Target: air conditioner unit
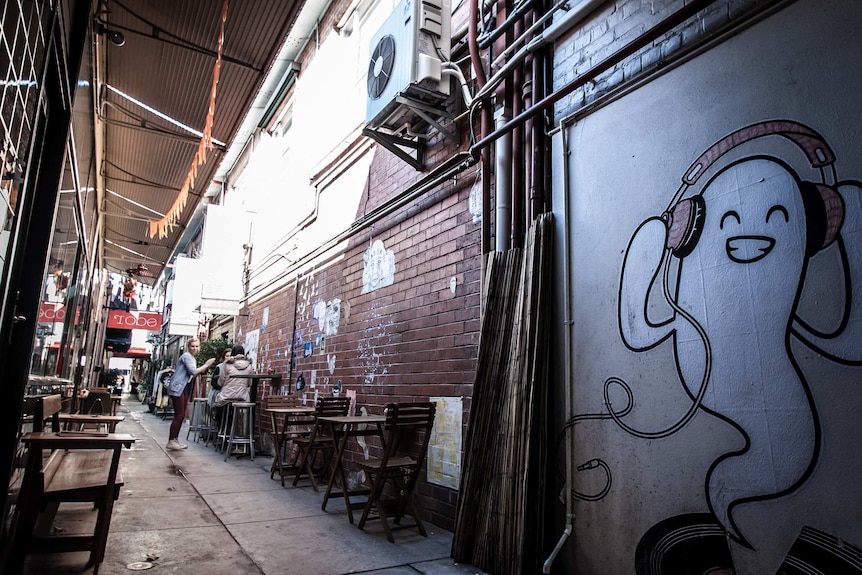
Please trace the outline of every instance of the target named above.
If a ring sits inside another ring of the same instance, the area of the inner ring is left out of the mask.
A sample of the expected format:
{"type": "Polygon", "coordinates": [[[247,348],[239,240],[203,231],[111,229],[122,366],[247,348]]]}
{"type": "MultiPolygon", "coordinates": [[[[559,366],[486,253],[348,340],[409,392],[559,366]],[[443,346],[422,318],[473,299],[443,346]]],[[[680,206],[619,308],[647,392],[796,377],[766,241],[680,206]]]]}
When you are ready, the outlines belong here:
{"type": "Polygon", "coordinates": [[[441,106],[448,97],[450,90],[449,76],[442,74],[442,62],[449,59],[451,48],[451,8],[449,0],[402,0],[373,37],[370,46],[367,85],[368,92],[366,126],[373,129],[385,128],[395,132],[406,123],[412,124],[420,118],[409,107],[398,101],[399,97],[419,101],[424,105],[441,106]]]}

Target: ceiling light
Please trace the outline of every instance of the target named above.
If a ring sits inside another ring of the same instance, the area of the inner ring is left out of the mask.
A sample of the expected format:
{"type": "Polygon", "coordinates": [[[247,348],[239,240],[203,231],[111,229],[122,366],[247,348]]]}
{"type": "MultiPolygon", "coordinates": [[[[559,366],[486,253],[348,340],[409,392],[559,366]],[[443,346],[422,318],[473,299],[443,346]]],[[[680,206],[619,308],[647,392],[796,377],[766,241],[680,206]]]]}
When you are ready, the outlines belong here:
{"type": "Polygon", "coordinates": [[[107,36],[111,43],[119,47],[123,46],[125,43],[125,37],[122,32],[113,30],[109,30],[105,25],[100,23],[97,27],[97,33],[103,35],[107,36]]]}

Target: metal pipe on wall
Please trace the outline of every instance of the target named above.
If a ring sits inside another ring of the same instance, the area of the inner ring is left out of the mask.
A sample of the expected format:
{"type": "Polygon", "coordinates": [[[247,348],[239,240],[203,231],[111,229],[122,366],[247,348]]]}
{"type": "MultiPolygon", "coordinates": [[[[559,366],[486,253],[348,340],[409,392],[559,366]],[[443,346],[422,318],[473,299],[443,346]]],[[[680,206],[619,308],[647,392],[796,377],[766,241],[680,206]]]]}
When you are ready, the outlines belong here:
{"type": "MultiPolygon", "coordinates": [[[[548,108],[563,98],[622,61],[709,6],[717,0],[693,0],[608,57],[595,65],[573,80],[536,103],[533,107],[524,111],[505,125],[495,127],[495,130],[471,146],[470,153],[474,156],[497,139],[512,131],[516,125],[523,123],[529,118],[548,108]]],[[[535,48],[548,43],[567,30],[555,25],[549,34],[543,34],[543,41],[536,43],[535,48]]]]}
{"type": "MultiPolygon", "coordinates": [[[[490,158],[490,150],[486,148],[480,151],[479,157],[481,165],[480,171],[482,180],[481,250],[483,255],[489,253],[491,249],[490,244],[490,181],[489,177],[491,165],[490,158]]],[[[487,81],[477,40],[478,34],[479,2],[484,0],[471,0],[468,21],[468,44],[472,68],[476,78],[477,90],[482,88],[487,81]]],[[[481,139],[491,131],[491,111],[486,105],[481,111],[479,138],[481,139]]]]}
{"type": "MultiPolygon", "coordinates": [[[[496,251],[500,252],[507,251],[511,246],[512,215],[511,211],[512,161],[512,136],[510,131],[495,141],[494,164],[496,212],[495,225],[495,241],[496,251]]],[[[501,108],[495,114],[495,126],[504,126],[511,118],[505,108],[501,108]]]]}
{"type": "MultiPolygon", "coordinates": [[[[494,154],[494,196],[496,208],[495,227],[495,245],[498,252],[506,251],[511,248],[513,191],[512,186],[512,167],[514,159],[512,155],[513,138],[511,133],[496,142],[494,154]]],[[[513,84],[510,78],[504,78],[495,86],[494,95],[496,108],[494,114],[495,128],[511,119],[513,102],[513,84]]],[[[496,0],[496,24],[499,29],[504,29],[506,33],[498,38],[489,52],[489,58],[493,52],[501,52],[512,40],[511,28],[506,25],[512,10],[512,0],[496,0]]]]}
{"type": "MultiPolygon", "coordinates": [[[[535,213],[532,209],[533,181],[534,174],[533,169],[533,152],[535,144],[532,119],[525,122],[523,131],[524,151],[523,155],[524,177],[524,220],[528,227],[535,213]]],[[[535,58],[531,53],[525,58],[523,68],[523,78],[521,94],[523,109],[529,108],[533,101],[533,65],[535,58]]],[[[534,20],[535,8],[526,14],[524,20],[524,26],[529,30],[534,20]]]]}
{"type": "MultiPolygon", "coordinates": [[[[511,246],[518,248],[523,247],[525,229],[524,218],[525,192],[524,177],[524,161],[525,151],[523,126],[519,126],[512,132],[512,160],[511,164],[512,176],[512,185],[511,189],[512,203],[511,246]]],[[[513,72],[512,81],[512,114],[517,115],[524,109],[523,96],[524,64],[520,63],[513,72]]],[[[516,37],[521,34],[523,27],[521,20],[514,22],[513,33],[516,37]]]]}
{"type": "MultiPolygon", "coordinates": [[[[532,138],[531,153],[532,166],[531,171],[529,212],[534,215],[542,212],[545,208],[545,194],[548,170],[545,169],[546,155],[546,143],[544,115],[537,118],[530,117],[527,121],[527,125],[531,127],[530,133],[532,138]]],[[[545,78],[549,71],[547,49],[543,49],[533,54],[532,69],[532,90],[530,103],[527,107],[528,110],[534,105],[535,101],[544,97],[546,83],[545,78]]]]}
{"type": "MultiPolygon", "coordinates": [[[[565,405],[564,403],[565,422],[567,426],[574,413],[572,386],[572,355],[573,351],[572,334],[573,325],[571,299],[571,248],[569,228],[569,158],[567,131],[562,125],[559,133],[562,158],[562,171],[563,219],[563,252],[562,256],[563,294],[563,320],[564,328],[563,345],[564,365],[563,378],[565,405]]],[[[554,561],[568,538],[573,533],[574,517],[572,494],[574,471],[574,425],[566,432],[565,443],[566,474],[565,479],[565,528],[552,552],[543,564],[543,573],[548,574],[554,561]]]]}

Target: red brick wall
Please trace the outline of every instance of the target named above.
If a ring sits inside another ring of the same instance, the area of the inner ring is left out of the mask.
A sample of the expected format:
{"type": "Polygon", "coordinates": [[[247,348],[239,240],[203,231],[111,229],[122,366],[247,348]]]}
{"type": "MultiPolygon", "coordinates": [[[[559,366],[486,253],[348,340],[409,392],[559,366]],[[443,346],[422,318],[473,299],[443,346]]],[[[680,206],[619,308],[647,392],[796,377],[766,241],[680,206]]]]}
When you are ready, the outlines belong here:
{"type": "MultiPolygon", "coordinates": [[[[386,402],[424,400],[433,396],[464,397],[464,423],[468,421],[471,390],[475,372],[479,328],[480,224],[472,222],[467,200],[476,175],[468,172],[437,187],[413,203],[352,238],[345,252],[328,252],[326,261],[302,272],[298,284],[298,297],[293,282],[278,292],[249,306],[250,316],[239,318],[237,340],[241,344],[249,330],[260,329],[264,308],[268,307],[268,321],[258,343],[258,370],[271,369],[285,378],[283,383],[293,385],[299,372],[305,376],[306,386],[302,393],[311,404],[315,391],[328,396],[339,379],[345,390],[356,390],[358,406],[364,406],[371,413],[381,413],[386,402]],[[395,258],[394,284],[362,295],[363,256],[370,243],[380,239],[395,258]],[[324,335],[312,313],[317,302],[330,302],[337,298],[343,303],[337,334],[325,336],[323,354],[316,338],[324,335]],[[291,344],[294,338],[294,308],[297,331],[303,332],[303,342],[313,341],[313,355],[303,358],[303,345],[293,351],[296,364],[289,381],[291,344]],[[334,369],[331,373],[326,359],[335,355],[334,369]],[[453,276],[457,282],[454,295],[449,287],[453,276]],[[316,374],[315,389],[311,388],[313,370],[316,374]]],[[[382,149],[376,150],[362,207],[369,211],[424,176],[382,149]]],[[[453,526],[457,493],[450,489],[421,483],[418,502],[431,522],[451,530],[453,526]]],[[[363,456],[356,445],[348,460],[363,456]]],[[[262,418],[263,430],[268,431],[270,423],[262,418]]]]}

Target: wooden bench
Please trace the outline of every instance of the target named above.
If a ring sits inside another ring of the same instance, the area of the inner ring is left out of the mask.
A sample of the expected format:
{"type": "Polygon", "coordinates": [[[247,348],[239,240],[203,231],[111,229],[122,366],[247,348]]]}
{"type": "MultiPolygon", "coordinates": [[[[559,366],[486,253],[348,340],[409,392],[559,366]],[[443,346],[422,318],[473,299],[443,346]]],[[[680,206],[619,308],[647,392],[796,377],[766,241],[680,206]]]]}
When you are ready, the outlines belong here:
{"type": "Polygon", "coordinates": [[[84,551],[90,551],[88,566],[92,566],[95,575],[103,559],[114,501],[118,498],[123,481],[118,469],[122,447],[128,447],[136,441],[131,435],[81,431],[59,431],[60,395],[41,397],[34,416],[34,426],[41,427],[36,423],[51,419],[53,431],[34,431],[23,436],[21,441],[28,449],[27,460],[1,571],[5,573],[20,573],[27,554],[84,551]],[[60,536],[48,534],[60,503],[91,502],[98,512],[93,534],[60,536]]]}

